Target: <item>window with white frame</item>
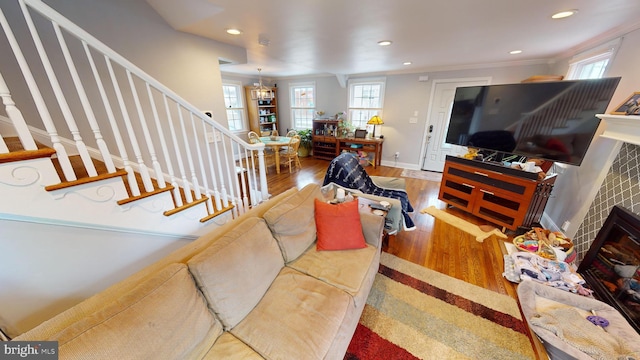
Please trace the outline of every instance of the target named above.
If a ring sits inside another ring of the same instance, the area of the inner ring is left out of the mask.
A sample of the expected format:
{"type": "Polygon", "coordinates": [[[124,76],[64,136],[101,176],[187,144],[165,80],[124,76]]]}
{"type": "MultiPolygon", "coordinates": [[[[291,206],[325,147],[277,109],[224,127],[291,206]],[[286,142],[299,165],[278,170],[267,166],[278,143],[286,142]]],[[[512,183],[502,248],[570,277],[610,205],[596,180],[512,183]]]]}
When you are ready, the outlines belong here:
{"type": "Polygon", "coordinates": [[[293,128],[301,130],[304,129],[311,129],[316,106],[315,95],[315,82],[308,82],[306,83],[293,83],[289,85],[290,93],[290,97],[291,121],[293,128]]]}
{"type": "Polygon", "coordinates": [[[569,69],[566,78],[570,80],[575,79],[592,79],[604,77],[608,64],[613,57],[618,46],[619,40],[617,40],[594,49],[588,52],[577,55],[569,62],[569,69]]]}
{"type": "Polygon", "coordinates": [[[372,116],[377,115],[382,116],[384,98],[385,78],[379,79],[361,79],[349,81],[349,107],[348,111],[349,119],[355,128],[365,128],[372,116]]]}
{"type": "Polygon", "coordinates": [[[239,82],[227,81],[223,81],[223,91],[224,99],[228,122],[229,130],[234,131],[240,131],[245,129],[244,111],[244,95],[242,89],[242,84],[239,82]]]}

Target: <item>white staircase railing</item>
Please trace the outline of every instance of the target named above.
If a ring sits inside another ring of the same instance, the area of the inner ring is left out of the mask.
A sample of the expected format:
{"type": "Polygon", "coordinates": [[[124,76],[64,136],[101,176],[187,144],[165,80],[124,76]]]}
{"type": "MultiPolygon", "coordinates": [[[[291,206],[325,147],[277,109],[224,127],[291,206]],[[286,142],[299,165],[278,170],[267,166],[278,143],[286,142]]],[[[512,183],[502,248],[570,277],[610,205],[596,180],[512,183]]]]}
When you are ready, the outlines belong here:
{"type": "MultiPolygon", "coordinates": [[[[66,181],[77,180],[69,159],[69,155],[79,155],[89,177],[98,175],[91,156],[103,161],[109,173],[115,173],[118,166],[126,170],[128,184],[133,197],[172,185],[175,204],[182,207],[183,201],[179,188],[183,189],[184,200],[188,203],[207,197],[207,208],[211,214],[233,204],[236,214],[240,214],[269,196],[267,186],[263,154],[264,144],[250,144],[235,135],[117,53],[39,0],[16,0],[24,17],[20,19],[12,18],[10,23],[0,8],[0,23],[19,69],[0,69],[0,93],[6,110],[25,149],[35,149],[36,145],[29,133],[28,126],[46,130],[49,136],[48,145],[55,149],[66,181]],[[40,119],[23,119],[1,74],[17,71],[22,74],[40,119]],[[144,189],[139,188],[135,172],[141,177],[144,189]],[[25,49],[34,50],[37,55],[25,56],[25,49]],[[35,76],[33,68],[43,73],[47,76],[35,76]],[[258,158],[258,167],[252,161],[258,158]],[[42,95],[53,93],[54,97],[42,95]]],[[[9,151],[0,139],[0,153],[9,151]]]]}

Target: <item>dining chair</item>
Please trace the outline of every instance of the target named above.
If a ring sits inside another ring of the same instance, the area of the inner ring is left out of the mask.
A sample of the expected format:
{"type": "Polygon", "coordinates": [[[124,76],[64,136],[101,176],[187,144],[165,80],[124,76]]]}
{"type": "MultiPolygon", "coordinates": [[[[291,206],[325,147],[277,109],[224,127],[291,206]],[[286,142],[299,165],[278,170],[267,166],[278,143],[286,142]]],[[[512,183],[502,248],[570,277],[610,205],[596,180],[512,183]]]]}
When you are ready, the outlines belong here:
{"type": "MultiPolygon", "coordinates": [[[[265,146],[264,150],[265,172],[268,173],[268,167],[275,164],[275,154],[273,150],[265,146]]],[[[252,144],[260,143],[262,142],[259,135],[253,131],[248,132],[249,143],[252,144]]],[[[255,167],[255,156],[253,151],[251,151],[252,162],[255,167]]]]}
{"type": "Polygon", "coordinates": [[[248,133],[249,143],[253,144],[261,142],[260,137],[257,133],[253,131],[249,131],[248,133]]]}
{"type": "Polygon", "coordinates": [[[297,135],[297,131],[293,129],[292,129],[287,132],[286,137],[292,137],[296,135],[297,135]]]}
{"type": "Polygon", "coordinates": [[[282,149],[279,154],[281,159],[280,164],[283,164],[283,158],[288,165],[290,174],[292,171],[292,164],[296,166],[301,169],[301,165],[298,154],[298,149],[300,145],[300,141],[301,139],[299,135],[292,136],[288,146],[282,149]]]}
{"type": "MultiPolygon", "coordinates": [[[[288,137],[290,138],[296,135],[297,135],[297,131],[293,129],[287,131],[286,137],[288,137]]],[[[283,150],[288,149],[288,146],[285,146],[280,149],[283,150]]]]}

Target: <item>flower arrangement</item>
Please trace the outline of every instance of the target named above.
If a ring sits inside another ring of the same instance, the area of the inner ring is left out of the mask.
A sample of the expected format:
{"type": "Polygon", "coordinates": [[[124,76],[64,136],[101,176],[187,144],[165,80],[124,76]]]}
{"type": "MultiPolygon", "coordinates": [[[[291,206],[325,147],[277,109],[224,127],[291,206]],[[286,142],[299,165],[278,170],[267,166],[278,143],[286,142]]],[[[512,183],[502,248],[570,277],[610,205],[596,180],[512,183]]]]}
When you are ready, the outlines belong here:
{"type": "Polygon", "coordinates": [[[341,118],[339,119],[338,128],[339,133],[342,137],[346,137],[349,133],[353,133],[355,129],[355,126],[348,120],[346,120],[341,118]]]}

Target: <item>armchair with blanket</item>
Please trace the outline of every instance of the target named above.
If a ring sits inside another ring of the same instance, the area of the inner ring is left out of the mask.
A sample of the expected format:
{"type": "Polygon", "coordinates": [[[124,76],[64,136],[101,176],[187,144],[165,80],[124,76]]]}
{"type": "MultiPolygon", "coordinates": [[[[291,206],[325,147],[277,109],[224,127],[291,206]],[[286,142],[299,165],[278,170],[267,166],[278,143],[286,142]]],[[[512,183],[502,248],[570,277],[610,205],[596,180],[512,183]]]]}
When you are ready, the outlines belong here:
{"type": "Polygon", "coordinates": [[[405,181],[401,178],[374,176],[369,176],[360,164],[358,159],[354,154],[348,153],[343,153],[331,161],[326,173],[323,184],[323,189],[325,192],[339,187],[363,197],[379,201],[384,200],[388,201],[393,205],[387,216],[390,223],[389,233],[392,234],[400,230],[409,231],[415,230],[415,225],[408,213],[414,212],[405,189],[405,181]]]}

